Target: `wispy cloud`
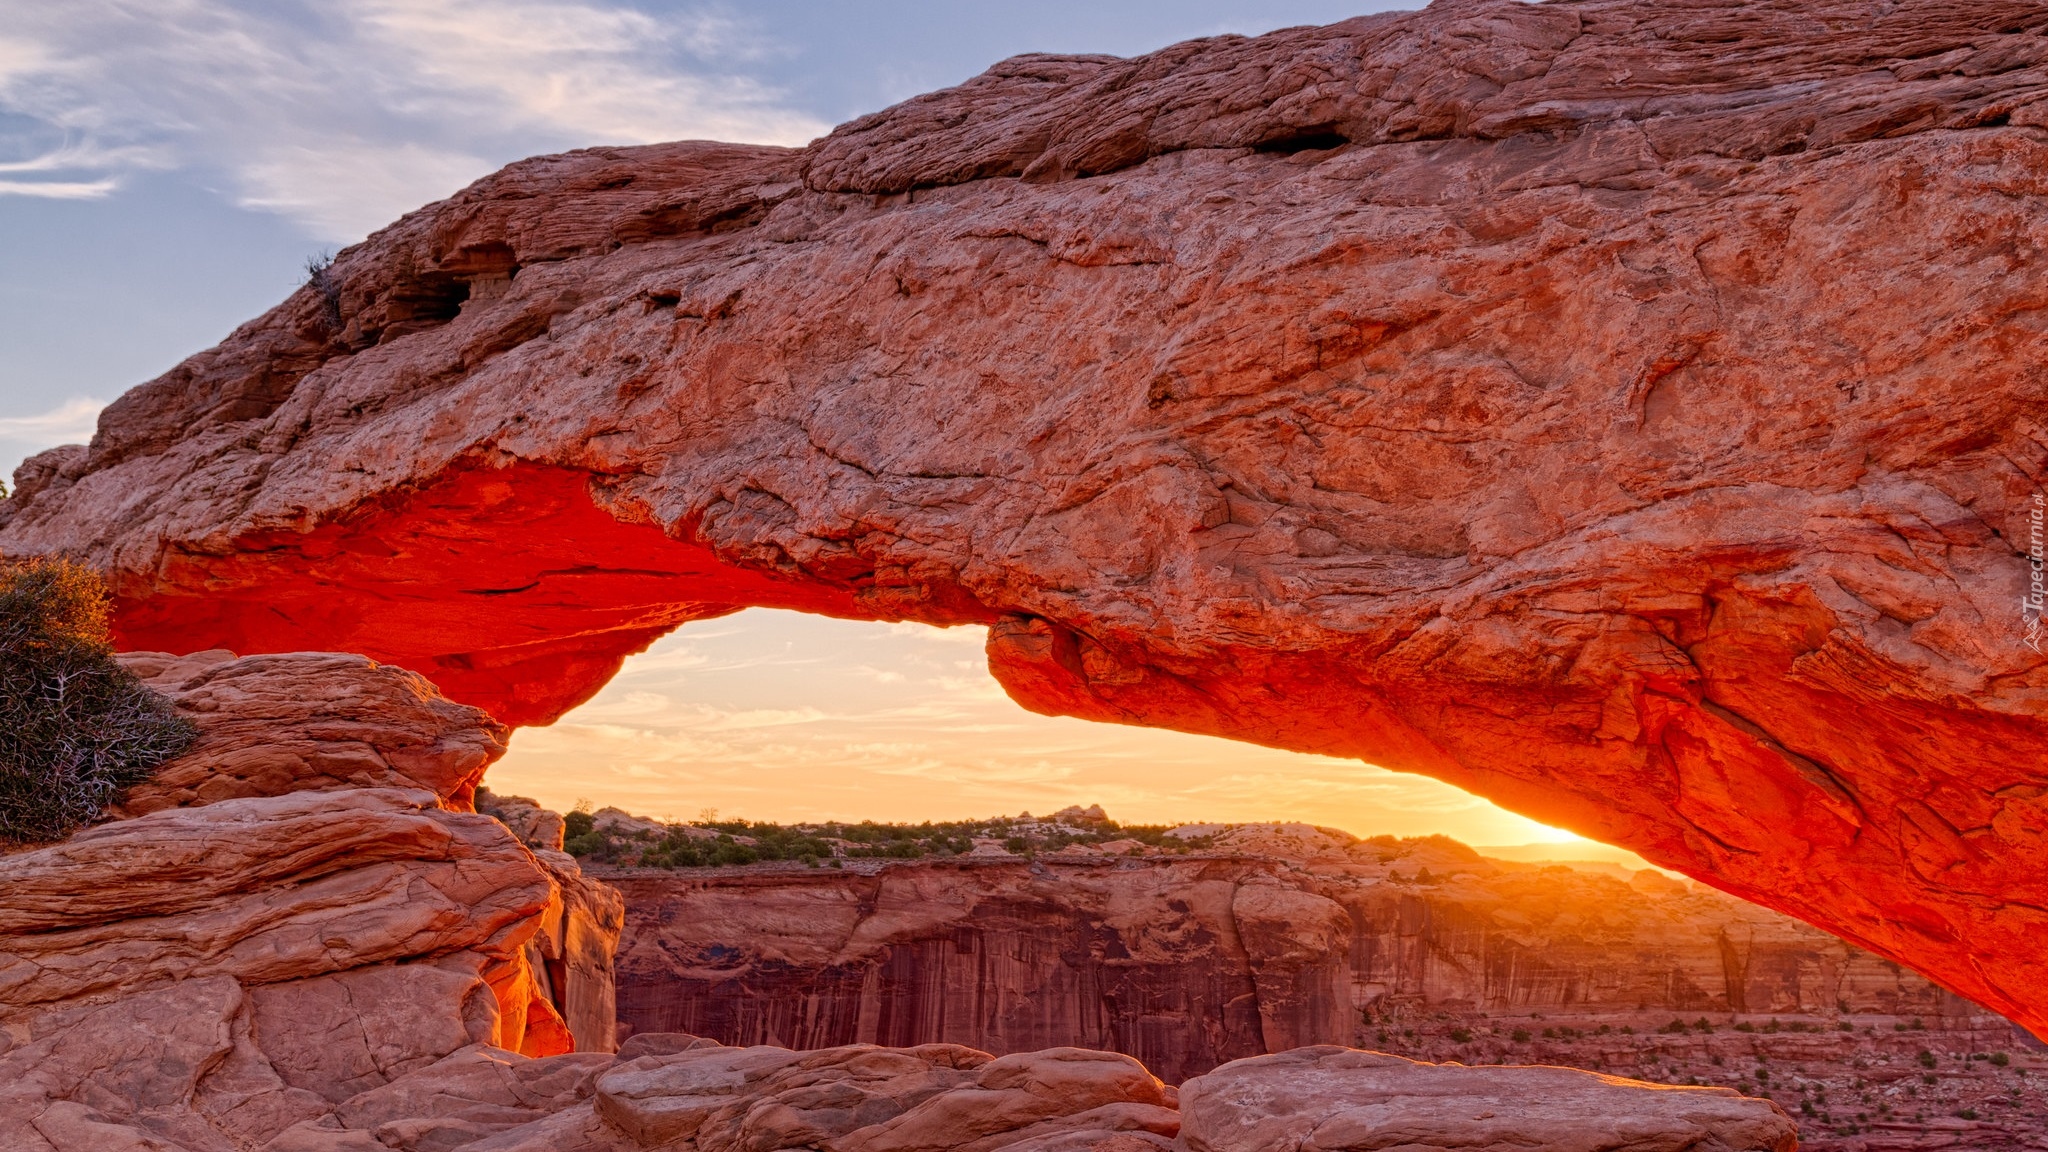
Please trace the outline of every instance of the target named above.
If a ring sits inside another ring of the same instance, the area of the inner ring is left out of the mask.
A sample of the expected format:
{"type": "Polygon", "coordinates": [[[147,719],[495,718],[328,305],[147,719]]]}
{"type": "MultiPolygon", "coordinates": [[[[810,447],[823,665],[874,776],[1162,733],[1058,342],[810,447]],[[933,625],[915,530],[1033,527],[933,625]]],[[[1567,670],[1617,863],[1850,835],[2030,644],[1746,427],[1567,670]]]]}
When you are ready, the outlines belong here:
{"type": "Polygon", "coordinates": [[[139,170],[184,166],[220,172],[241,205],[286,214],[322,240],[349,241],[522,155],[574,147],[694,138],[801,144],[827,127],[737,68],[780,49],[719,8],[659,17],[607,0],[354,0],[333,5],[259,0],[108,0],[87,4],[0,1],[0,173],[0,195],[103,197],[139,170]]]}
{"type": "Polygon", "coordinates": [[[15,195],[53,199],[94,199],[103,197],[115,190],[117,183],[112,177],[92,181],[34,181],[0,180],[0,195],[15,195]]]}
{"type": "Polygon", "coordinates": [[[87,398],[73,398],[53,410],[30,416],[0,417],[0,440],[20,442],[31,445],[31,452],[66,443],[84,442],[93,434],[99,412],[104,406],[103,402],[87,398]]]}
{"type": "Polygon", "coordinates": [[[88,441],[96,429],[97,416],[105,404],[95,399],[75,397],[52,409],[35,415],[0,417],[0,477],[11,475],[18,463],[25,457],[58,445],[88,441]]]}

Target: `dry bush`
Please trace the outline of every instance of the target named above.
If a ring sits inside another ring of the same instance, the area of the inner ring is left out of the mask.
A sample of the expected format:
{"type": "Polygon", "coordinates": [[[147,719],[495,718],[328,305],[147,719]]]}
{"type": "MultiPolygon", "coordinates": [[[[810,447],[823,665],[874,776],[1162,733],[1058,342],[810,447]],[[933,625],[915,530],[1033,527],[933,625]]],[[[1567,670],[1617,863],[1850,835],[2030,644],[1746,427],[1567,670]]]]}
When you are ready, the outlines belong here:
{"type": "Polygon", "coordinates": [[[196,730],[163,699],[113,660],[107,593],[96,571],[63,558],[0,559],[0,841],[25,842],[58,839],[94,819],[128,787],[147,779],[159,765],[184,751],[195,739],[196,730]]]}

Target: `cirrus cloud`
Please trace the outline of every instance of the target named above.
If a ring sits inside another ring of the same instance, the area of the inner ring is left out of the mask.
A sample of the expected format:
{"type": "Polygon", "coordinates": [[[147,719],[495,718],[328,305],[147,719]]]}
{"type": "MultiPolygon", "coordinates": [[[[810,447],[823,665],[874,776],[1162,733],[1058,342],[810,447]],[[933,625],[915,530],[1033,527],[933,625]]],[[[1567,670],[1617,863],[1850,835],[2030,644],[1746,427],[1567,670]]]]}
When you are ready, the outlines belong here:
{"type": "Polygon", "coordinates": [[[248,0],[103,0],[79,5],[0,0],[0,195],[76,198],[105,196],[134,171],[180,167],[217,173],[240,205],[285,214],[319,239],[347,242],[520,156],[584,146],[702,137],[800,145],[827,127],[740,70],[780,49],[719,8],[693,8],[661,15],[603,0],[353,0],[326,4],[248,0]]]}

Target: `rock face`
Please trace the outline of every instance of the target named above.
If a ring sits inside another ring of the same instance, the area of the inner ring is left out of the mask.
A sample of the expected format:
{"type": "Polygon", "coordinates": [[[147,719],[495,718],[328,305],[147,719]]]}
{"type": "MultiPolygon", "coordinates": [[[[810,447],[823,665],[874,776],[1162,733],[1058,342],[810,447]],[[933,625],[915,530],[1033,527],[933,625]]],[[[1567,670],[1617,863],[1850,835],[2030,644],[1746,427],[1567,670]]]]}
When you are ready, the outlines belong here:
{"type": "Polygon", "coordinates": [[[1658,1027],[1673,1019],[1866,1014],[1962,1023],[1969,1006],[1898,966],[1777,914],[1646,871],[1633,881],[1595,873],[1486,861],[1450,842],[1362,843],[1316,862],[1243,856],[1179,859],[893,864],[868,874],[830,870],[722,869],[706,874],[635,869],[601,870],[628,905],[618,964],[619,1018],[630,1032],[695,1032],[727,1043],[819,1047],[858,1042],[898,1045],[951,1042],[1002,1053],[1065,1045],[1120,1050],[1175,1084],[1231,1060],[1321,1043],[1387,1047],[1389,1035],[1442,1019],[1481,1038],[1426,1048],[1432,1059],[1515,1059],[1505,1033],[1537,1014],[1553,1025],[1658,1027]]]}
{"type": "Polygon", "coordinates": [[[172,807],[195,806],[232,798],[282,795],[296,791],[375,787],[425,789],[457,809],[469,806],[485,768],[504,753],[507,730],[477,709],[450,702],[419,675],[347,654],[305,653],[237,658],[231,652],[212,649],[181,658],[159,653],[124,653],[120,662],[198,721],[201,738],[189,754],[164,767],[150,780],[130,790],[113,816],[133,816],[172,807]]]}
{"type": "Polygon", "coordinates": [[[988,624],[990,666],[1027,708],[1230,736],[1426,772],[1805,918],[2048,1032],[2039,966],[2048,920],[2048,740],[2036,609],[2015,613],[2041,529],[2048,339],[2038,322],[2048,152],[2048,18],[2032,0],[1536,4],[1447,0],[1424,11],[1180,45],[1137,59],[1033,56],[855,122],[802,151],[695,143],[580,152],[522,162],[380,232],[269,314],[107,408],[92,444],[35,457],[0,514],[0,549],[78,551],[112,570],[129,643],[181,650],[350,649],[415,670],[513,724],[558,716],[665,629],[753,603],[863,617],[988,624]]]}
{"type": "MultiPolygon", "coordinates": [[[[137,653],[126,662],[200,725],[196,745],[110,819],[59,842],[0,855],[0,1150],[16,1152],[750,1152],[803,1148],[858,1152],[1171,1152],[1183,1126],[1176,1095],[1129,1055],[1064,1047],[1000,1057],[959,1045],[731,1048],[688,1035],[645,1035],[614,1056],[610,965],[622,911],[620,897],[558,850],[559,824],[531,816],[532,805],[483,796],[541,842],[529,850],[500,819],[468,810],[481,770],[501,749],[503,730],[474,708],[448,703],[417,675],[356,658],[307,653],[239,659],[211,651],[188,659],[137,653]]],[[[1768,1101],[1747,1099],[1717,1113],[1711,1133],[1739,1141],[1782,1117],[1768,1101]]],[[[1435,1066],[1380,1056],[1373,1081],[1438,1076],[1435,1066]]],[[[1654,1086],[1634,1083],[1612,1095],[1665,1103],[1654,1086]]],[[[1532,1087],[1548,1086],[1556,1072],[1522,1069],[1532,1087]]],[[[1293,1100],[1297,1115],[1347,1103],[1293,1100]]],[[[1409,1131],[1429,1129],[1427,1110],[1409,1108],[1409,1131]]],[[[1597,1130],[1613,1118],[1590,1111],[1580,1118],[1597,1130]]]]}
{"type": "Polygon", "coordinates": [[[1422,1065],[1377,1053],[1322,1046],[1242,1061],[1182,1086],[1182,1126],[1188,1152],[1357,1152],[1395,1148],[1420,1152],[1538,1148],[1551,1152],[1728,1152],[1751,1149],[1796,1152],[1795,1128],[1784,1115],[1725,1089],[1674,1089],[1645,1096],[1637,1084],[1570,1069],[1504,1069],[1422,1065]],[[1609,1117],[1605,1123],[1587,1124],[1588,1116],[1609,1117]]]}
{"type": "Polygon", "coordinates": [[[134,653],[124,661],[198,724],[200,739],[106,822],[53,845],[0,854],[0,1149],[35,1152],[112,1149],[251,1150],[300,1124],[326,1124],[361,1096],[479,1045],[535,1057],[613,1045],[609,959],[619,926],[619,898],[557,852],[538,859],[496,820],[467,810],[480,772],[502,750],[503,728],[475,709],[445,701],[418,675],[350,656],[306,654],[236,658],[216,651],[185,659],[134,653]]]}
{"type": "Polygon", "coordinates": [[[542,916],[542,928],[527,945],[527,964],[547,985],[551,1002],[557,1006],[580,1050],[610,1050],[616,1029],[614,962],[624,918],[624,898],[614,887],[585,877],[577,860],[563,852],[564,817],[522,797],[497,796],[484,789],[475,790],[476,808],[496,819],[535,852],[536,859],[553,879],[557,896],[542,916]]]}

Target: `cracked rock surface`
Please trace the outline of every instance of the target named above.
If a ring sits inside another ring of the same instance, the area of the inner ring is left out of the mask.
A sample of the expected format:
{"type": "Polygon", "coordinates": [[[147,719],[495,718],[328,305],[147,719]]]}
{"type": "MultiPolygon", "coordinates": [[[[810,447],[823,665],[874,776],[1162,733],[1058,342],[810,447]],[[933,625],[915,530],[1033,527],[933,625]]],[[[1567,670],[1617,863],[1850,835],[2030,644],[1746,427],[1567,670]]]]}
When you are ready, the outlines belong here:
{"type": "MultiPolygon", "coordinates": [[[[356,658],[312,653],[237,659],[212,651],[187,659],[132,653],[126,660],[196,721],[201,738],[133,808],[59,842],[0,855],[0,1148],[8,1152],[789,1152],[1168,1152],[1187,1149],[1177,1094],[1129,1055],[1067,1047],[998,1056],[951,1043],[888,1049],[862,1044],[802,1052],[773,1047],[732,1047],[678,1033],[637,1035],[612,1052],[610,969],[618,934],[619,896],[544,843],[530,852],[501,821],[465,809],[503,731],[475,709],[444,701],[418,676],[356,658]]],[[[1774,1103],[1698,1092],[1727,1148],[1781,1151],[1754,1135],[1792,1130],[1774,1103]]],[[[1426,1082],[1441,1066],[1384,1057],[1375,1081],[1426,1082]]],[[[1589,1110],[1577,1118],[1586,1140],[1615,1125],[1611,1116],[1589,1110]]],[[[1613,1099],[1664,1098],[1654,1085],[1617,1082],[1613,1099]]],[[[1431,1132],[1429,1109],[1408,1109],[1404,1133],[1431,1132]]],[[[1550,1070],[1522,1069],[1539,1089],[1550,1070]]],[[[1322,1106],[1294,1098],[1296,1115],[1322,1106]]]]}
{"type": "Polygon", "coordinates": [[[196,723],[199,739],[101,823],[55,843],[0,853],[0,1143],[7,1152],[243,1152],[304,1124],[325,1123],[408,1076],[482,1048],[515,1063],[585,1048],[605,1064],[613,1042],[611,963],[623,912],[618,892],[583,877],[571,857],[529,851],[498,820],[467,810],[478,776],[503,749],[504,729],[478,710],[445,700],[421,676],[347,655],[304,653],[243,658],[215,650],[184,658],[133,652],[122,660],[196,723]]]}
{"type": "Polygon", "coordinates": [[[107,408],[94,441],[32,458],[0,512],[0,549],[77,551],[112,570],[127,644],[183,651],[345,649],[399,665],[515,725],[559,716],[664,630],[751,604],[989,627],[990,666],[1033,709],[1204,732],[1423,771],[1808,920],[2047,1032],[2048,832],[2044,663],[2021,607],[2044,470],[2043,196],[2048,194],[2048,15],[2021,0],[1454,3],[1314,28],[1196,41],[1130,60],[1033,56],[847,125],[803,151],[692,142],[525,160],[376,234],[271,312],[107,408]]]}

